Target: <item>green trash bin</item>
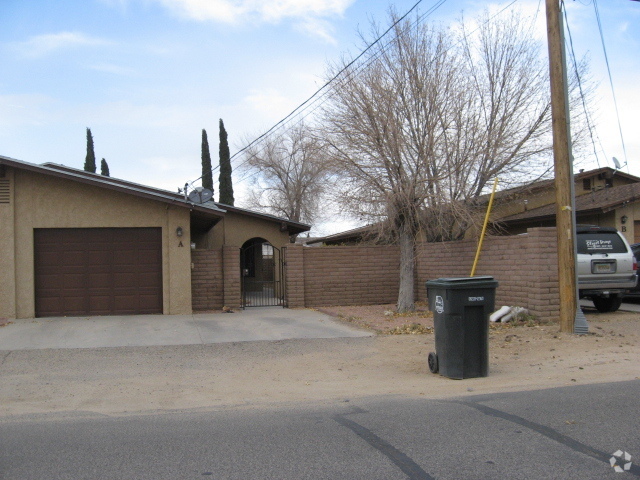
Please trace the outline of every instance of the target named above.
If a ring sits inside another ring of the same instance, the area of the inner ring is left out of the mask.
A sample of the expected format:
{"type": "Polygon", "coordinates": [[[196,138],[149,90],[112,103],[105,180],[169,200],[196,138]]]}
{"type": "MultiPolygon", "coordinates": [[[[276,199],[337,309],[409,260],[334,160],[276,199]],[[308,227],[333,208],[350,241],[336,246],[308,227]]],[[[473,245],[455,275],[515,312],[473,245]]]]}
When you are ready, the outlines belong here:
{"type": "Polygon", "coordinates": [[[430,371],[454,379],[461,379],[488,376],[488,335],[489,315],[494,311],[495,291],[499,283],[489,276],[465,278],[442,278],[426,282],[429,307],[433,313],[436,351],[429,354],[428,360],[430,371]]]}

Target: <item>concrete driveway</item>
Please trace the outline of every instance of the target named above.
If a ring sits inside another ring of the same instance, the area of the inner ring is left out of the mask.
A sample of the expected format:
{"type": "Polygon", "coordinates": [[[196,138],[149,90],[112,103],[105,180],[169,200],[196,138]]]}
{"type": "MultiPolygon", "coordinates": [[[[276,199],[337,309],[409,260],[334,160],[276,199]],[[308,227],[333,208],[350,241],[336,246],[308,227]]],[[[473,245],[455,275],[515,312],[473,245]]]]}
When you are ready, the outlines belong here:
{"type": "Polygon", "coordinates": [[[12,320],[0,330],[0,350],[55,349],[203,344],[307,338],[332,338],[373,336],[371,332],[360,330],[341,323],[329,316],[312,310],[270,307],[266,308],[250,308],[232,313],[224,313],[181,315],[153,315],[44,318],[12,320]]]}

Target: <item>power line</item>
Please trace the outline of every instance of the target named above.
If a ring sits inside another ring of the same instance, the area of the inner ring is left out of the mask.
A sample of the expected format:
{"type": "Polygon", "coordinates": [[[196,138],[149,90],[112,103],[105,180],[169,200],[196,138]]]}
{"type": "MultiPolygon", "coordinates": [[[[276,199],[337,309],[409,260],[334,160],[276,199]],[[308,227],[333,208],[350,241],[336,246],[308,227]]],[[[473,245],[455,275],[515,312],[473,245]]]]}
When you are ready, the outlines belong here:
{"type": "MultiPolygon", "coordinates": [[[[344,67],[329,80],[324,85],[286,116],[261,135],[232,155],[230,161],[264,138],[276,129],[281,126],[289,119],[293,117],[297,112],[301,110],[315,98],[322,94],[342,73],[346,71],[361,58],[372,48],[381,41],[383,37],[397,25],[401,21],[409,15],[412,11],[416,9],[423,0],[418,0],[405,14],[396,21],[383,33],[370,44],[348,64],[344,67]]],[[[448,0],[438,0],[435,6],[430,9],[430,13],[434,11],[448,0]]],[[[192,184],[202,178],[202,176],[188,183],[192,184]]],[[[215,166],[212,171],[217,170],[215,166]]]]}
{"type": "Polygon", "coordinates": [[[609,81],[611,89],[616,115],[621,142],[625,161],[627,164],[627,157],[623,134],[621,126],[619,113],[615,91],[612,79],[611,71],[607,52],[602,28],[602,24],[597,3],[597,0],[593,0],[593,3],[600,35],[602,45],[606,64],[609,81]]]}
{"type": "MultiPolygon", "coordinates": [[[[392,43],[393,39],[384,45],[369,58],[354,69],[350,69],[358,59],[375,44],[377,43],[403,19],[416,8],[420,2],[418,2],[370,45],[345,67],[340,70],[329,82],[323,86],[321,90],[338,79],[339,76],[344,74],[351,75],[355,75],[378,57],[383,54],[392,43]]],[[[419,15],[412,24],[414,26],[419,24],[436,11],[436,10],[448,0],[439,0],[423,14],[419,15]]],[[[515,4],[519,0],[512,0],[512,1],[477,27],[477,28],[470,33],[472,34],[515,4]]],[[[326,90],[319,96],[311,102],[308,102],[312,99],[320,92],[320,90],[301,105],[309,103],[310,106],[314,103],[323,102],[324,98],[331,92],[326,90]]],[[[232,158],[241,153],[266,136],[266,133],[235,154],[232,158]]],[[[235,183],[240,183],[245,180],[260,173],[258,172],[249,172],[241,178],[235,183]]],[[[321,104],[314,107],[311,113],[318,109],[321,104]]],[[[276,125],[282,127],[283,120],[276,125]]],[[[240,167],[245,164],[248,160],[238,165],[240,167]]],[[[291,117],[295,110],[285,118],[291,117]]],[[[267,133],[274,131],[275,126],[271,129],[267,133]]],[[[299,115],[303,114],[300,111],[299,115]]]]}
{"type": "Polygon", "coordinates": [[[564,2],[561,2],[561,6],[569,39],[569,47],[571,54],[572,63],[578,84],[582,105],[587,123],[587,127],[590,135],[596,161],[600,169],[600,165],[596,148],[593,131],[590,120],[590,116],[586,104],[584,93],[576,59],[575,52],[567,15],[567,10],[564,2]]]}

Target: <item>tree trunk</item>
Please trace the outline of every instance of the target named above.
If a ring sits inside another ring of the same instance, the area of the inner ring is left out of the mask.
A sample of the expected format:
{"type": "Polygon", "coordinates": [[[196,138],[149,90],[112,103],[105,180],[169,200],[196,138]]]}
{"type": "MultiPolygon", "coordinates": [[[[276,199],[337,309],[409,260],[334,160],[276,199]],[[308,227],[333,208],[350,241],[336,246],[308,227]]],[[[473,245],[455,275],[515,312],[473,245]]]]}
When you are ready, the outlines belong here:
{"type": "Polygon", "coordinates": [[[400,282],[397,306],[398,313],[410,312],[415,310],[414,297],[414,254],[415,246],[414,237],[405,225],[400,230],[399,240],[400,246],[400,282]]]}

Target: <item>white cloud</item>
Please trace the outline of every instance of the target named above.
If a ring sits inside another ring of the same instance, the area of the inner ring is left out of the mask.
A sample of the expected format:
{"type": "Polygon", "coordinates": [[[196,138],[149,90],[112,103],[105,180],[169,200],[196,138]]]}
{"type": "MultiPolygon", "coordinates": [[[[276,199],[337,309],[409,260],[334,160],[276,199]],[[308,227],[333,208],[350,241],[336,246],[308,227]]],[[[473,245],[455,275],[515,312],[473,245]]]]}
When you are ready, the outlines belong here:
{"type": "Polygon", "coordinates": [[[319,37],[320,38],[331,44],[338,44],[333,36],[333,29],[330,23],[325,20],[317,18],[308,18],[299,22],[298,22],[296,26],[298,30],[303,32],[311,36],[319,37]]]}
{"type": "Polygon", "coordinates": [[[247,13],[247,9],[241,4],[245,2],[236,2],[232,0],[158,0],[164,5],[171,10],[185,17],[200,21],[213,20],[226,23],[234,23],[238,21],[239,17],[247,13]]]}
{"type": "Polygon", "coordinates": [[[354,0],[275,0],[271,1],[257,0],[159,0],[163,5],[188,17],[198,20],[212,20],[232,23],[241,21],[246,17],[256,16],[263,21],[276,22],[286,18],[296,18],[319,17],[342,15],[346,9],[354,0]]]}
{"type": "Polygon", "coordinates": [[[251,21],[274,23],[287,19],[293,20],[299,30],[333,43],[332,30],[324,18],[342,16],[346,9],[356,0],[274,0],[270,1],[258,0],[155,0],[160,2],[168,9],[184,17],[200,21],[214,21],[235,24],[251,21]]]}
{"type": "Polygon", "coordinates": [[[61,32],[53,34],[46,34],[35,36],[23,42],[16,42],[12,44],[14,48],[22,54],[29,57],[40,57],[64,49],[76,47],[99,46],[112,44],[112,42],[102,39],[88,36],[82,33],[74,32],[61,32]]]}
{"type": "Polygon", "coordinates": [[[342,15],[346,9],[354,0],[278,0],[266,2],[262,0],[245,0],[243,3],[261,14],[264,19],[275,21],[288,17],[320,17],[334,15],[342,15]]]}

